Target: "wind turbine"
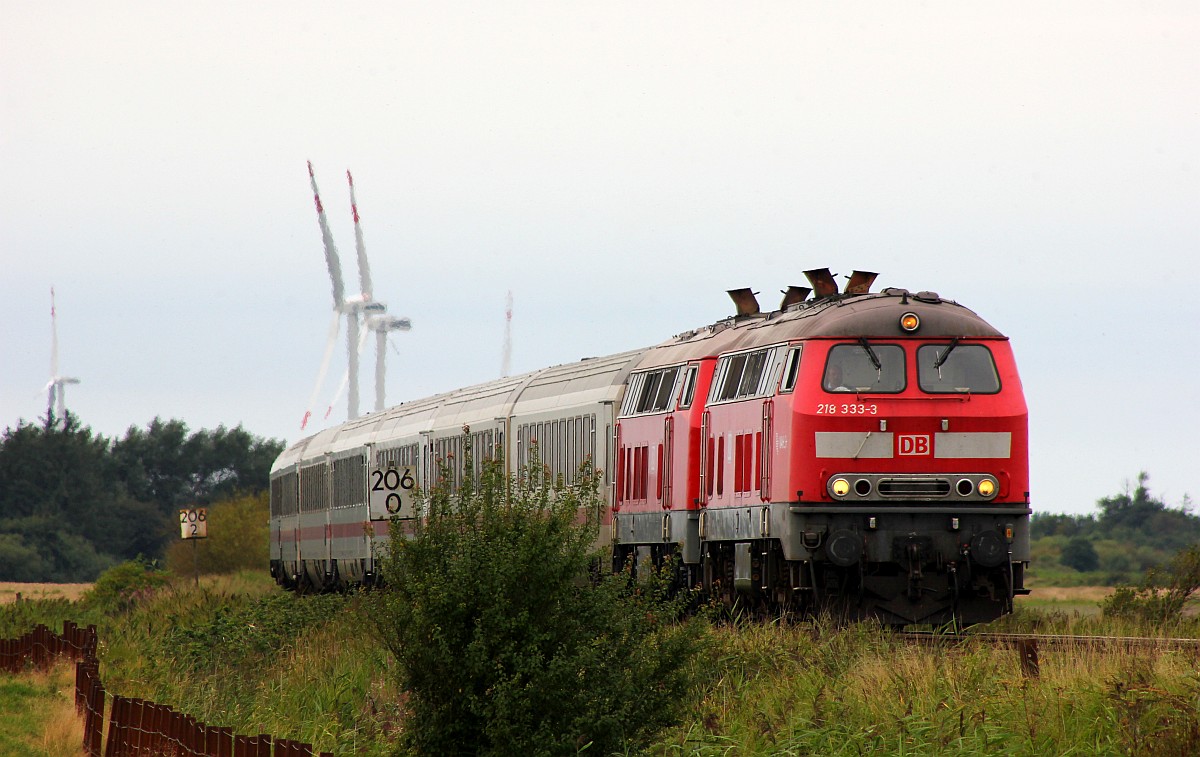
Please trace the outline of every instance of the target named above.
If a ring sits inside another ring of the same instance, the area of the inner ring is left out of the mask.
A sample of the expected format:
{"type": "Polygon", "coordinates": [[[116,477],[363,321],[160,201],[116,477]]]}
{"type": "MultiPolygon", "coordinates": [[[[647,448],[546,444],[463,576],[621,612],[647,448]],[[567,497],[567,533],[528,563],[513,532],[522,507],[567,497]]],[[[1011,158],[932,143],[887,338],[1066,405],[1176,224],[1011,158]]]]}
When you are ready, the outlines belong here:
{"type": "MultiPolygon", "coordinates": [[[[386,317],[386,304],[373,298],[370,270],[363,240],[352,175],[347,171],[355,230],[357,259],[359,271],[360,295],[348,299],[345,295],[339,258],[319,195],[312,164],[308,162],[308,168],[331,280],[334,305],[334,313],[316,386],[309,401],[301,426],[302,431],[311,417],[311,411],[327,372],[339,329],[340,317],[345,314],[347,321],[347,372],[325,414],[327,419],[343,391],[349,386],[347,414],[349,419],[358,418],[359,394],[358,388],[359,356],[367,335],[371,329],[381,334],[385,346],[387,331],[411,329],[411,322],[407,319],[395,319],[386,317]],[[368,329],[367,333],[360,332],[360,316],[368,329]]],[[[382,409],[382,372],[379,366],[383,359],[377,356],[376,409],[382,409]]],[[[381,348],[379,355],[385,354],[381,348]]]]}
{"type": "Polygon", "coordinates": [[[58,421],[65,421],[65,385],[81,383],[79,378],[60,376],[59,369],[58,344],[54,287],[51,291],[52,346],[51,355],[51,378],[44,388],[48,393],[48,402],[47,411],[48,417],[52,414],[58,421]]]}
{"type": "MultiPolygon", "coordinates": [[[[357,204],[354,184],[351,172],[347,170],[361,287],[364,294],[363,318],[368,330],[376,332],[375,412],[383,411],[385,403],[386,350],[388,334],[394,331],[410,331],[412,327],[411,318],[386,315],[386,303],[372,299],[373,288],[357,204]]],[[[348,376],[343,379],[342,388],[349,385],[351,393],[357,395],[357,381],[348,376]]],[[[358,352],[361,353],[368,334],[364,333],[358,342],[358,352]]],[[[355,407],[357,407],[357,396],[355,396],[355,407]]]]}

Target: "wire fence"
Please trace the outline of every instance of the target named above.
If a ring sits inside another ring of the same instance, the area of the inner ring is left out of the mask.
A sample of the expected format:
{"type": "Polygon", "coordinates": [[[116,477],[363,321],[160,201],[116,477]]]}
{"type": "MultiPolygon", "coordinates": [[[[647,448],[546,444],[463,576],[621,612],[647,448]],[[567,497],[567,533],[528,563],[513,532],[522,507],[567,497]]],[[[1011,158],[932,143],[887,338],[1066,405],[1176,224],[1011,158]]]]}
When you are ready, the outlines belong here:
{"type": "MultiPolygon", "coordinates": [[[[99,675],[96,629],[94,625],[82,628],[67,620],[60,635],[43,625],[16,639],[0,640],[0,669],[14,674],[33,669],[47,669],[58,659],[67,658],[76,661],[75,706],[84,719],[83,753],[93,757],[314,757],[311,744],[276,738],[268,734],[238,735],[228,728],[207,725],[166,705],[114,695],[108,698],[99,675]],[[109,714],[106,739],[104,715],[107,704],[109,714]]],[[[333,757],[330,752],[322,752],[319,757],[333,757]]]]}

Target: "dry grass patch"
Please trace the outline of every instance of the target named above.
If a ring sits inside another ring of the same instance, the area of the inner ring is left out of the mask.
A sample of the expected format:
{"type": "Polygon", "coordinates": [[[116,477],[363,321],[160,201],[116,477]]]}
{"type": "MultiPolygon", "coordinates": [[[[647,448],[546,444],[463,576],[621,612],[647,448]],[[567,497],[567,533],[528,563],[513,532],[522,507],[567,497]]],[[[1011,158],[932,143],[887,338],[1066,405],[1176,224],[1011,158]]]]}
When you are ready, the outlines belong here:
{"type": "MultiPolygon", "coordinates": [[[[1112,587],[1096,586],[1057,587],[1048,586],[1046,587],[1035,587],[1029,599],[1045,602],[1102,602],[1116,590],[1112,587]]],[[[1018,598],[1018,602],[1023,601],[1024,597],[1018,598]]]]}
{"type": "Polygon", "coordinates": [[[84,593],[92,588],[93,584],[89,583],[58,584],[50,583],[32,583],[0,582],[0,604],[8,604],[16,601],[18,594],[24,600],[49,599],[66,599],[70,601],[75,601],[81,598],[84,593]]]}

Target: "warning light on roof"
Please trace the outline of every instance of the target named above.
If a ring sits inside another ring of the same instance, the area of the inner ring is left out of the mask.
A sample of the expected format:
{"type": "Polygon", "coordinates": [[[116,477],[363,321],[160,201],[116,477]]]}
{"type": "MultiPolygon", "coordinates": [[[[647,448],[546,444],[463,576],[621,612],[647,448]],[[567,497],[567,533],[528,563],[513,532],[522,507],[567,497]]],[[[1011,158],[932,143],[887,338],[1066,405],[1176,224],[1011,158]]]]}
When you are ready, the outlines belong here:
{"type": "Polygon", "coordinates": [[[917,331],[920,325],[920,318],[914,313],[910,312],[902,315],[900,319],[900,326],[903,331],[911,333],[917,331]]]}

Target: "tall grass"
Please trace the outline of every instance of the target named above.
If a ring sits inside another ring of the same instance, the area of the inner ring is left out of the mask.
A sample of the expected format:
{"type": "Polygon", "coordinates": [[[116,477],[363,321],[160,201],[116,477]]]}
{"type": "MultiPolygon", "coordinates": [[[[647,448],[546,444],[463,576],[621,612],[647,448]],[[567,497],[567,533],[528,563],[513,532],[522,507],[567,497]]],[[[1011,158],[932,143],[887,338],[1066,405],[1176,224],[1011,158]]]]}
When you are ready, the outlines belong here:
{"type": "Polygon", "coordinates": [[[861,754],[866,752],[905,754],[1196,754],[1200,748],[1200,680],[1196,672],[1197,652],[1129,648],[1042,646],[1039,678],[1024,677],[1016,650],[979,641],[934,647],[914,644],[865,625],[842,629],[821,622],[811,626],[762,625],[717,629],[709,680],[698,703],[693,722],[656,747],[660,754],[861,754]]]}
{"type": "Polygon", "coordinates": [[[30,672],[17,677],[0,674],[0,753],[9,757],[23,756],[78,757],[83,735],[83,725],[74,708],[74,667],[64,661],[47,670],[30,672]]]}

